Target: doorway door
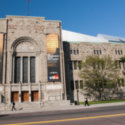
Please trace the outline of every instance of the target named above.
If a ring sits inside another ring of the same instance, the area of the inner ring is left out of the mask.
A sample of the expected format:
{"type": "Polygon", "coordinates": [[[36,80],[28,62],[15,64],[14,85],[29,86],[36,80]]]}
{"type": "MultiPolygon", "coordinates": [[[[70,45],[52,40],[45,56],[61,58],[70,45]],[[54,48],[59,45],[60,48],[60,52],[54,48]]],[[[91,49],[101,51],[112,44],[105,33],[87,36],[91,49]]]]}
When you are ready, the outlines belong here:
{"type": "Polygon", "coordinates": [[[39,100],[38,91],[32,91],[32,101],[38,101],[39,100]]]}
{"type": "Polygon", "coordinates": [[[29,92],[27,91],[23,91],[22,94],[22,102],[28,102],[29,100],[29,92]]]}
{"type": "Polygon", "coordinates": [[[19,100],[19,92],[11,92],[11,102],[18,102],[19,100]]]}

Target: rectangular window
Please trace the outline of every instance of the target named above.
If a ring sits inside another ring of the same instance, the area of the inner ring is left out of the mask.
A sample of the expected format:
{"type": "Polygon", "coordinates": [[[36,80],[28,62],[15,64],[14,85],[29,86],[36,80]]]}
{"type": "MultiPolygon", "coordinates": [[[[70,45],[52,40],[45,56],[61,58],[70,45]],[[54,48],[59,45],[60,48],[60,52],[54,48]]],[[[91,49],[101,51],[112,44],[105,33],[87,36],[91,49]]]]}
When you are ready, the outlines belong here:
{"type": "Polygon", "coordinates": [[[99,55],[103,54],[102,53],[102,51],[100,50],[94,50],[94,54],[99,55]]]}
{"type": "Polygon", "coordinates": [[[74,81],[72,79],[71,84],[71,90],[74,90],[74,81]]]}
{"type": "Polygon", "coordinates": [[[100,49],[100,54],[102,54],[102,51],[100,49]]]}
{"type": "Polygon", "coordinates": [[[123,62],[123,69],[125,69],[125,62],[123,62]]]}
{"type": "Polygon", "coordinates": [[[121,51],[121,56],[123,53],[121,49],[121,51]]]}
{"type": "Polygon", "coordinates": [[[120,50],[118,50],[118,54],[120,55],[120,50]]]}
{"type": "Polygon", "coordinates": [[[119,66],[119,61],[117,59],[115,62],[115,67],[118,68],[119,66]]]}
{"type": "Polygon", "coordinates": [[[115,54],[117,55],[117,50],[115,50],[115,54]]]}
{"type": "Polygon", "coordinates": [[[75,80],[75,88],[78,89],[79,89],[78,80],[75,80]]]}
{"type": "Polygon", "coordinates": [[[70,54],[72,54],[72,50],[70,50],[70,54]]]}
{"type": "Polygon", "coordinates": [[[83,80],[80,80],[80,89],[83,89],[83,80]]]}
{"type": "Polygon", "coordinates": [[[74,68],[76,71],[77,67],[77,61],[74,61],[74,68]]]}
{"type": "Polygon", "coordinates": [[[79,50],[77,50],[77,54],[79,54],[79,50]]]}
{"type": "Polygon", "coordinates": [[[115,50],[115,54],[118,55],[122,55],[123,53],[123,51],[121,50],[115,50]]]}
{"type": "Polygon", "coordinates": [[[23,83],[28,83],[28,57],[23,57],[23,83]]]}
{"type": "Polygon", "coordinates": [[[80,71],[82,67],[81,62],[82,61],[78,61],[78,66],[80,71]]]}
{"type": "Polygon", "coordinates": [[[120,60],[119,62],[119,68],[121,69],[122,68],[121,65],[122,65],[120,60]]]}
{"type": "Polygon", "coordinates": [[[15,72],[14,83],[19,83],[20,81],[20,57],[16,57],[15,60],[15,72]]]}
{"type": "Polygon", "coordinates": [[[35,83],[35,57],[31,57],[30,60],[30,81],[31,83],[35,83]]]}
{"type": "Polygon", "coordinates": [[[76,54],[76,50],[72,50],[74,51],[74,54],[76,54]]]}

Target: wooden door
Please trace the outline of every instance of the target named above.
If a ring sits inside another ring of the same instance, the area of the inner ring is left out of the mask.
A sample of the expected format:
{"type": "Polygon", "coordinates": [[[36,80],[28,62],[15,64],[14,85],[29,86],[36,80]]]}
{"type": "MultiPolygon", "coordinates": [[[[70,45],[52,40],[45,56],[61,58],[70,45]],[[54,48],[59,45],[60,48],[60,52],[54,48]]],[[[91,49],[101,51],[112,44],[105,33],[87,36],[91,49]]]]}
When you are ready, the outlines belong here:
{"type": "Polygon", "coordinates": [[[29,92],[28,91],[24,91],[23,93],[22,91],[22,102],[29,101],[29,92]]]}
{"type": "Polygon", "coordinates": [[[18,102],[19,100],[19,92],[11,92],[11,102],[18,102]]]}
{"type": "Polygon", "coordinates": [[[32,91],[32,101],[38,101],[39,100],[38,97],[38,91],[32,91]]]}

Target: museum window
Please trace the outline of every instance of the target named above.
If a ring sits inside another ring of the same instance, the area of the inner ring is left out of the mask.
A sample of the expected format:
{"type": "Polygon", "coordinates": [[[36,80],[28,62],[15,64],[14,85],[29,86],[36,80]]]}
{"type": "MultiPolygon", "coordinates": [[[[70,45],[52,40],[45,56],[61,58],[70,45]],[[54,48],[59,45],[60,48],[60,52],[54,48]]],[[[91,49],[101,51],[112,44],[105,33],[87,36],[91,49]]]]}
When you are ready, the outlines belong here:
{"type": "Polygon", "coordinates": [[[123,78],[120,79],[119,77],[118,82],[118,86],[120,87],[125,86],[125,84],[123,83],[125,83],[123,78]]]}
{"type": "Polygon", "coordinates": [[[125,69],[125,62],[122,62],[123,65],[123,69],[125,69]]]}
{"type": "Polygon", "coordinates": [[[72,50],[70,50],[70,54],[72,54],[72,50]]]}
{"type": "Polygon", "coordinates": [[[15,83],[19,83],[20,81],[20,57],[16,57],[15,60],[15,77],[14,81],[15,83]]]}
{"type": "Polygon", "coordinates": [[[28,57],[23,57],[23,83],[28,83],[28,57]]]}
{"type": "Polygon", "coordinates": [[[102,51],[100,50],[94,50],[93,52],[95,53],[93,54],[100,55],[102,54],[102,51]]]}
{"type": "Polygon", "coordinates": [[[118,55],[122,55],[123,53],[123,51],[118,49],[119,50],[115,50],[115,54],[118,55]]]}
{"type": "Polygon", "coordinates": [[[83,80],[80,80],[80,89],[83,89],[83,80]]]}
{"type": "Polygon", "coordinates": [[[74,61],[74,70],[78,69],[77,68],[77,61],[74,61]]]}
{"type": "Polygon", "coordinates": [[[75,80],[75,88],[78,89],[79,89],[78,80],[75,80]]]}
{"type": "Polygon", "coordinates": [[[75,81],[71,80],[71,90],[74,90],[74,82],[75,81]]]}
{"type": "Polygon", "coordinates": [[[82,68],[82,62],[80,61],[78,61],[78,66],[80,71],[82,68]]]}
{"type": "Polygon", "coordinates": [[[119,65],[118,63],[120,70],[122,67],[122,63],[123,62],[119,61],[119,65]]]}
{"type": "Polygon", "coordinates": [[[33,83],[35,82],[35,57],[30,57],[30,82],[33,83]]]}
{"type": "Polygon", "coordinates": [[[72,50],[74,51],[74,54],[76,54],[76,50],[72,50]]]}
{"type": "Polygon", "coordinates": [[[74,54],[75,55],[79,54],[79,50],[77,49],[73,49],[75,50],[70,50],[70,54],[74,54]]]}
{"type": "Polygon", "coordinates": [[[14,70],[15,68],[14,73],[14,83],[20,83],[18,82],[25,83],[29,83],[27,82],[34,83],[35,83],[35,57],[15,57],[15,66],[14,70]]]}

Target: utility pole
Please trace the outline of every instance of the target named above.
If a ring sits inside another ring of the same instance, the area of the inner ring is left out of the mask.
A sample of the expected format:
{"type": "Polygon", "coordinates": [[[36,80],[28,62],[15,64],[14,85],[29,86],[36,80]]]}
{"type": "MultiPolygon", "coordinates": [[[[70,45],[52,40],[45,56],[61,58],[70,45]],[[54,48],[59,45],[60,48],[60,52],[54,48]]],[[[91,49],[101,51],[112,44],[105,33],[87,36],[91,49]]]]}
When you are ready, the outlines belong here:
{"type": "Polygon", "coordinates": [[[27,0],[27,16],[29,16],[29,6],[30,0],[27,0]]]}

